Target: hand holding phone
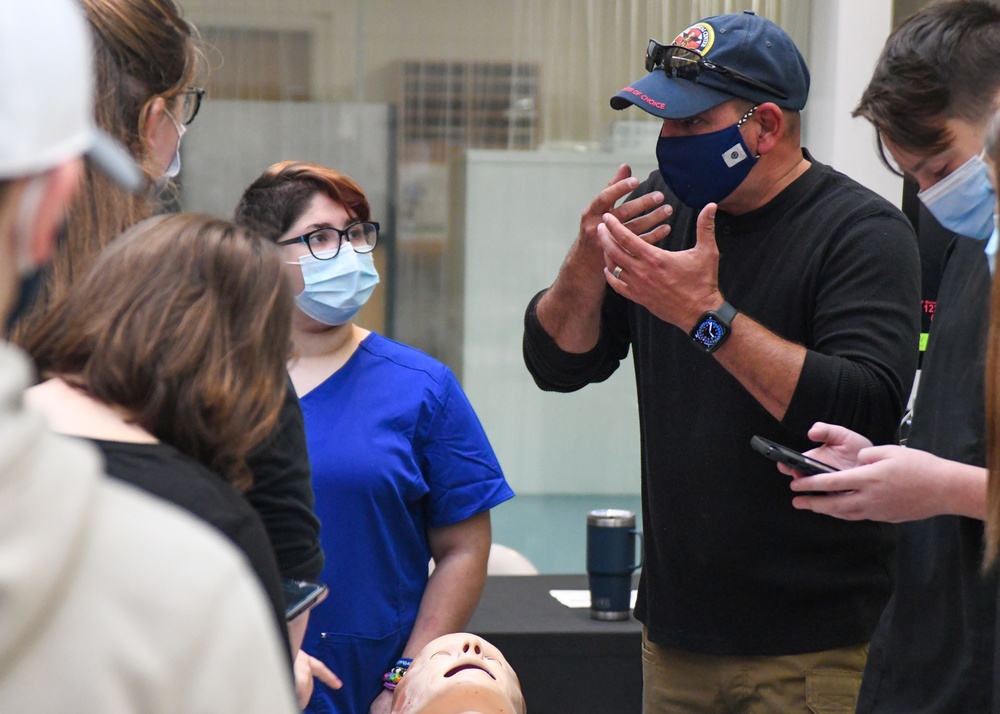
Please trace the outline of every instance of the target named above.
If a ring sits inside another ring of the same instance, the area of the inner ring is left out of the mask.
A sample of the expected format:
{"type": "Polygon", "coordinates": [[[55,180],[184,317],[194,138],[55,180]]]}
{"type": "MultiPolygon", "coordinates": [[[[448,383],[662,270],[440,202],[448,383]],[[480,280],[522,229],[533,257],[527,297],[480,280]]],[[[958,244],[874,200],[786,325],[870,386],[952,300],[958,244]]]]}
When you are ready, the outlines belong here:
{"type": "MultiPolygon", "coordinates": [[[[756,435],[751,438],[751,447],[757,452],[777,462],[791,467],[808,476],[824,473],[836,473],[838,469],[803,454],[790,448],[756,435]]],[[[825,496],[835,493],[841,493],[838,491],[804,491],[796,494],[806,496],[825,496]]]]}
{"type": "Polygon", "coordinates": [[[759,436],[753,436],[751,440],[751,447],[759,453],[775,461],[789,466],[808,476],[823,473],[835,473],[838,469],[787,447],[759,436]]]}
{"type": "Polygon", "coordinates": [[[285,579],[282,582],[285,607],[285,615],[287,622],[292,620],[321,602],[326,596],[328,589],[326,585],[310,582],[285,579]]]}

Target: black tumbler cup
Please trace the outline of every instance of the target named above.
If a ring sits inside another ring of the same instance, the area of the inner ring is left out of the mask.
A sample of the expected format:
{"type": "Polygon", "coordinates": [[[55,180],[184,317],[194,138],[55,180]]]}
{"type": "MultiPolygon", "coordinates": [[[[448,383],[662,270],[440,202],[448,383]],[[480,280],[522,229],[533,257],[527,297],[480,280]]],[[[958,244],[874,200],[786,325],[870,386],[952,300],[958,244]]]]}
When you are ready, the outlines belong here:
{"type": "Polygon", "coordinates": [[[608,509],[588,512],[587,521],[587,569],[591,599],[591,617],[600,620],[625,620],[630,616],[630,602],[632,573],[641,566],[642,558],[636,559],[636,543],[639,542],[641,554],[641,533],[636,530],[636,516],[632,511],[608,509]]]}

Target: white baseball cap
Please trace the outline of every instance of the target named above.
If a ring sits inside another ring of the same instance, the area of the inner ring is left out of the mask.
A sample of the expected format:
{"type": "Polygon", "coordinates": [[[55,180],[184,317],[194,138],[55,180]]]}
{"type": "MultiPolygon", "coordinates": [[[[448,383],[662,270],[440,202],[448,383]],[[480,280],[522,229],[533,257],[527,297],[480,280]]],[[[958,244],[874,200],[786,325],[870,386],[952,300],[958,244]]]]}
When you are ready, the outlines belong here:
{"type": "Polygon", "coordinates": [[[77,156],[84,155],[111,178],[130,191],[139,191],[145,185],[144,177],[127,151],[112,138],[97,128],[94,119],[94,83],[90,34],[81,9],[74,0],[0,0],[0,179],[10,179],[43,172],[77,156]]]}

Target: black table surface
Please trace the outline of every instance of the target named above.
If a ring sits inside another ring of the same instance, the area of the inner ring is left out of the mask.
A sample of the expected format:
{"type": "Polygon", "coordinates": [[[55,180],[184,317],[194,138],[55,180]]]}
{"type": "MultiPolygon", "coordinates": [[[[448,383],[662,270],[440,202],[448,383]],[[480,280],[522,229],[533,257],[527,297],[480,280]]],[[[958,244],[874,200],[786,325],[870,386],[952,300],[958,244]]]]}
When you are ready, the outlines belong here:
{"type": "Polygon", "coordinates": [[[641,624],[632,618],[624,621],[600,621],[592,619],[588,608],[568,608],[551,596],[549,590],[587,589],[587,575],[488,576],[480,603],[467,628],[497,646],[518,675],[530,714],[560,714],[572,712],[582,714],[638,714],[641,709],[641,624]]]}

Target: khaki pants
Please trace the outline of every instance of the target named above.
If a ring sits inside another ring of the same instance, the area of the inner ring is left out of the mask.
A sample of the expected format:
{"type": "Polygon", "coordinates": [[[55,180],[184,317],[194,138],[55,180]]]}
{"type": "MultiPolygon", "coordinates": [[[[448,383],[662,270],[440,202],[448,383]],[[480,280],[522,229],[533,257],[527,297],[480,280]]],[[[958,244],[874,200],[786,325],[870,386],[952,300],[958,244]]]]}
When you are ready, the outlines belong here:
{"type": "Polygon", "coordinates": [[[725,712],[736,714],[778,713],[783,714],[853,714],[868,651],[867,644],[814,653],[783,656],[759,656],[747,657],[702,655],[664,648],[648,641],[643,631],[643,714],[714,714],[725,712]]]}

